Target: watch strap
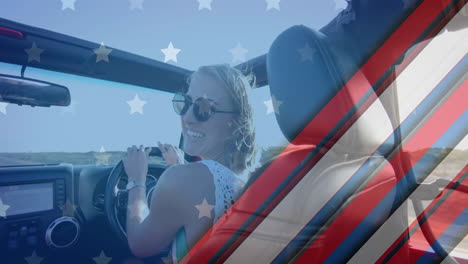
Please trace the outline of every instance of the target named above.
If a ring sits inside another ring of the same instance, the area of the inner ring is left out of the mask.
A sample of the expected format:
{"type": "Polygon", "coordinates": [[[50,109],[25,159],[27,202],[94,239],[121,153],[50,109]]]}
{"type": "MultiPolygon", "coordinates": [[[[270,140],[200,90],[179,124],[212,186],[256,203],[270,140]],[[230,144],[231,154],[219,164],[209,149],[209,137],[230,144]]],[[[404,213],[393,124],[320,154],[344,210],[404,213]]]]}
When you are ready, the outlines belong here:
{"type": "Polygon", "coordinates": [[[127,183],[126,190],[129,191],[137,187],[141,187],[145,189],[146,189],[146,186],[144,182],[131,181],[127,183]]]}

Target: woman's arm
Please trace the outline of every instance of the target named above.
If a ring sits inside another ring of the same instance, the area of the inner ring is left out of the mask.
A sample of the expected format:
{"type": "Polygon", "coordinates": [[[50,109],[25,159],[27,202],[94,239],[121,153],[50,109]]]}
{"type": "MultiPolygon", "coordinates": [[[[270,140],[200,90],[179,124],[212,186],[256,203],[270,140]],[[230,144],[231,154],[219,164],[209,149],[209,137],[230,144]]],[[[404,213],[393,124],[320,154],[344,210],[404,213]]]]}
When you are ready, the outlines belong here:
{"type": "Polygon", "coordinates": [[[174,238],[176,233],[181,227],[186,225],[186,221],[190,219],[189,215],[192,209],[185,193],[191,192],[183,180],[185,170],[179,166],[174,166],[166,170],[161,176],[156,186],[151,199],[151,207],[148,211],[146,200],[145,193],[143,188],[136,188],[129,192],[129,209],[127,215],[127,231],[129,246],[134,255],[138,257],[146,257],[151,256],[159,252],[168,246],[174,238]]]}
{"type": "Polygon", "coordinates": [[[126,227],[127,235],[129,246],[131,250],[136,256],[141,257],[140,250],[144,250],[139,244],[139,240],[145,239],[141,235],[141,225],[146,218],[148,217],[149,213],[149,209],[147,203],[146,195],[146,191],[144,188],[136,187],[128,191],[128,202],[126,227]]]}
{"type": "MultiPolygon", "coordinates": [[[[184,221],[187,219],[186,214],[190,212],[188,202],[184,193],[188,192],[186,185],[183,180],[185,170],[176,165],[167,169],[161,176],[151,198],[151,208],[148,207],[145,188],[140,186],[132,188],[128,193],[127,228],[127,234],[129,246],[134,255],[138,257],[146,257],[156,254],[169,245],[179,228],[185,225],[184,221]]],[[[139,150],[134,146],[128,150],[126,157],[124,159],[125,170],[130,181],[135,181],[139,183],[144,183],[146,178],[148,165],[147,159],[149,151],[144,152],[141,145],[139,150]]]]}

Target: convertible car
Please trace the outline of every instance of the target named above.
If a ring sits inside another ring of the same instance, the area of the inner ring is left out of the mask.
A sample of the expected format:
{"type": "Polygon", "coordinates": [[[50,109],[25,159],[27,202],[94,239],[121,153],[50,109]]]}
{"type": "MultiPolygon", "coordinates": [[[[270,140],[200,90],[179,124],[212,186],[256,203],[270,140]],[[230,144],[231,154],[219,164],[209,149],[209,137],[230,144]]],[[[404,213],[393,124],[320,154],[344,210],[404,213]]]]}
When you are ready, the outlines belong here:
{"type": "MultiPolygon", "coordinates": [[[[405,6],[399,1],[378,1],[350,0],[350,5],[319,31],[303,26],[291,27],[277,36],[266,53],[236,66],[246,74],[255,74],[255,90],[269,90],[278,127],[289,143],[264,150],[259,165],[251,174],[243,194],[183,258],[183,263],[468,263],[468,79],[468,20],[466,0],[437,0],[413,1],[405,6]]],[[[178,117],[164,114],[161,109],[170,109],[171,94],[186,91],[190,70],[89,41],[0,18],[0,122],[7,140],[0,148],[0,263],[54,264],[59,263],[122,263],[133,255],[128,246],[125,228],[125,219],[127,206],[126,177],[121,160],[127,146],[122,145],[120,150],[106,151],[104,145],[130,136],[128,127],[152,127],[132,137],[146,136],[161,128],[158,124],[178,126],[178,117]],[[156,124],[138,118],[124,119],[122,113],[129,110],[116,104],[129,105],[131,113],[142,113],[142,105],[151,101],[145,111],[152,111],[156,124]],[[76,152],[51,151],[48,145],[51,141],[75,145],[76,152]],[[26,136],[38,143],[32,150],[20,139],[26,136]],[[82,138],[92,143],[96,151],[81,148],[82,138]],[[85,114],[75,116],[74,109],[81,106],[85,114]],[[95,117],[91,123],[86,122],[87,115],[95,117]],[[127,98],[116,102],[113,97],[127,98]],[[53,133],[47,129],[51,126],[56,128],[53,133]]],[[[167,167],[158,149],[153,147],[147,179],[147,197],[151,196],[160,176],[167,167]]],[[[151,263],[171,263],[167,249],[144,261],[151,263]]],[[[174,144],[181,144],[183,137],[173,132],[174,144]]],[[[198,158],[186,155],[186,161],[193,162],[198,158]]]]}

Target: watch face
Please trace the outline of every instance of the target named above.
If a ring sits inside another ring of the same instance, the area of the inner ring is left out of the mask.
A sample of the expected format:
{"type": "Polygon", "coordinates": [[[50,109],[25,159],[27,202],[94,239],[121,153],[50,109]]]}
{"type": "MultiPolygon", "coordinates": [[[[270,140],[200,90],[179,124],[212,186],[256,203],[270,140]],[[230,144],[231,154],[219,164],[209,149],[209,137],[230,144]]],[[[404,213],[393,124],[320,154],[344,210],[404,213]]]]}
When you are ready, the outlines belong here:
{"type": "Polygon", "coordinates": [[[126,186],[127,191],[128,190],[134,186],[134,182],[132,181],[130,182],[128,182],[126,186]]]}

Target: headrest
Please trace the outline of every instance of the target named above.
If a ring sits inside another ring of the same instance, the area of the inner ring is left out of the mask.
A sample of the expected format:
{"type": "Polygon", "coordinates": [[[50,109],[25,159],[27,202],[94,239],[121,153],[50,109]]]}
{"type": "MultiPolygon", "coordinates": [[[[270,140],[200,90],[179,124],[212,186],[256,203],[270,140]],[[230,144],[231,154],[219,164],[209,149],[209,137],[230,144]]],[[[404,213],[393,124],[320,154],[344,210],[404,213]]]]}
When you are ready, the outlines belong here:
{"type": "MultiPolygon", "coordinates": [[[[306,134],[302,133],[300,139],[294,139],[303,129],[342,88],[353,74],[359,78],[353,78],[360,81],[353,82],[353,87],[345,87],[345,95],[334,106],[334,113],[343,116],[350,111],[361,98],[353,95],[352,89],[363,85],[370,87],[368,81],[355,64],[355,60],[332,43],[321,33],[303,26],[294,26],[281,33],[272,44],[267,56],[267,70],[271,95],[275,110],[276,119],[285,137],[290,141],[294,140],[294,144],[318,144],[323,137],[328,133],[327,118],[321,118],[319,123],[313,128],[308,130],[306,134]]],[[[372,115],[367,114],[360,121],[353,133],[347,137],[348,141],[340,140],[341,151],[348,153],[366,152],[368,148],[379,147],[383,138],[376,135],[376,131],[382,132],[392,132],[392,126],[389,118],[378,98],[372,108],[372,115]]]]}

